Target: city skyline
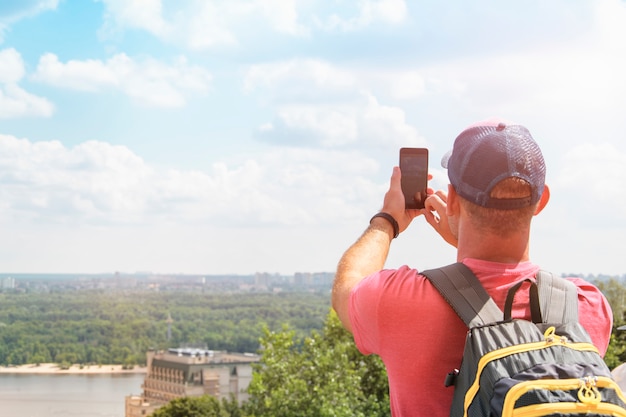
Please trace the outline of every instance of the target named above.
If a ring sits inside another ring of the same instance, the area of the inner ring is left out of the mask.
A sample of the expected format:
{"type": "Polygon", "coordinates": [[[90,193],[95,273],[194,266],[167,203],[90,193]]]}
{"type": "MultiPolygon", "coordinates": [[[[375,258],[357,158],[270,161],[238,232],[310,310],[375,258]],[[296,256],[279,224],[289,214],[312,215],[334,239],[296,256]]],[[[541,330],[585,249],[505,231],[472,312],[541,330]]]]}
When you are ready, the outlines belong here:
{"type": "MultiPolygon", "coordinates": [[[[439,162],[464,126],[495,115],[527,126],[544,152],[552,201],[534,221],[530,251],[532,261],[556,273],[623,274],[626,228],[626,78],[626,2],[620,0],[530,1],[521,3],[378,0],[343,1],[237,0],[226,2],[191,0],[29,0],[0,4],[0,270],[10,273],[85,273],[150,271],[167,274],[251,274],[262,271],[290,274],[300,271],[333,271],[343,251],[357,238],[380,207],[400,146],[429,147],[433,189],[446,188],[448,177],[439,162]]],[[[392,245],[387,267],[408,264],[421,270],[455,262],[455,252],[419,218],[392,245]]]]}

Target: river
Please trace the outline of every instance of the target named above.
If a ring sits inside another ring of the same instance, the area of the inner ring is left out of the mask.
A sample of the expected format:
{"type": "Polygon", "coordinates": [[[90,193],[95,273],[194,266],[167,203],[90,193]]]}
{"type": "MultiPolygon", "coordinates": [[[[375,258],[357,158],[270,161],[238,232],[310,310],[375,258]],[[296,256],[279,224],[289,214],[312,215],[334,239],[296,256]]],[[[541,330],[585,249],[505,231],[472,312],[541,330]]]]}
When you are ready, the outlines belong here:
{"type": "Polygon", "coordinates": [[[145,376],[142,372],[134,374],[101,374],[83,375],[67,374],[63,375],[41,374],[0,374],[0,417],[124,417],[124,407],[125,397],[132,394],[137,395],[141,393],[141,385],[145,376]]]}

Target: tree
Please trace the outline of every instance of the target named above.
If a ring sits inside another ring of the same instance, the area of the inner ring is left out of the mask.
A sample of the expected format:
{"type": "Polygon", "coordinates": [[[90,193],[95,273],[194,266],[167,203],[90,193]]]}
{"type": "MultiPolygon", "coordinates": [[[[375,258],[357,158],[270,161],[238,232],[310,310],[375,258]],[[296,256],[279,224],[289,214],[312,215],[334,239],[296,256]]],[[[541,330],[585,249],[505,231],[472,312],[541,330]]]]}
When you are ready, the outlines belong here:
{"type": "Polygon", "coordinates": [[[127,366],[145,364],[145,352],[150,349],[163,349],[188,345],[206,346],[211,349],[253,353],[259,348],[258,341],[262,334],[260,323],[265,323],[273,330],[280,330],[281,324],[286,323],[295,328],[298,335],[307,336],[313,328],[320,330],[331,301],[327,294],[315,293],[256,294],[196,293],[169,291],[161,293],[145,292],[141,290],[125,292],[117,291],[80,290],[45,294],[31,293],[0,294],[0,366],[9,364],[18,365],[37,362],[65,362],[89,364],[123,364],[127,366]],[[172,314],[174,321],[168,340],[167,312],[172,314]]]}
{"type": "Polygon", "coordinates": [[[265,328],[261,339],[262,349],[262,357],[260,363],[256,365],[248,391],[250,398],[245,407],[249,414],[259,417],[305,417],[312,416],[321,417],[386,416],[390,416],[387,378],[384,366],[377,356],[364,356],[358,352],[350,335],[342,326],[335,313],[331,311],[321,332],[313,331],[310,336],[303,339],[296,339],[294,331],[284,327],[282,332],[272,332],[265,328]]]}
{"type": "Polygon", "coordinates": [[[625,323],[624,318],[625,311],[624,307],[626,299],[626,288],[616,279],[613,278],[607,281],[594,282],[606,298],[610,305],[613,312],[614,323],[609,345],[605,354],[604,359],[610,369],[613,369],[626,361],[626,330],[617,330],[625,323]]]}
{"type": "Polygon", "coordinates": [[[624,318],[626,298],[626,288],[616,278],[612,278],[607,281],[600,281],[595,283],[600,290],[607,299],[612,309],[615,323],[619,325],[624,323],[624,318]]]}
{"type": "Polygon", "coordinates": [[[221,402],[217,399],[209,395],[195,397],[184,397],[173,400],[164,406],[156,410],[151,416],[154,417],[242,417],[235,400],[231,398],[230,400],[223,399],[221,402]]]}

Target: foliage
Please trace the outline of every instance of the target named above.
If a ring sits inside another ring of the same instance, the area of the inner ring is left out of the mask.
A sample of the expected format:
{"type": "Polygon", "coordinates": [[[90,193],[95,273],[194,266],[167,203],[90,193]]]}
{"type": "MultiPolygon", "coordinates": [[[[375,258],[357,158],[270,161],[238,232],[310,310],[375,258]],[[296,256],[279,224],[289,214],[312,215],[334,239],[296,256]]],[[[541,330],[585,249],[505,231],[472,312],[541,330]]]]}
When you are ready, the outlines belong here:
{"type": "Polygon", "coordinates": [[[616,331],[614,326],[611,336],[610,342],[605,355],[604,360],[609,368],[614,369],[615,368],[624,362],[625,353],[625,349],[624,336],[620,334],[625,332],[621,331],[616,331]]]}
{"type": "Polygon", "coordinates": [[[358,352],[350,335],[341,325],[335,313],[331,311],[321,332],[313,331],[310,336],[303,339],[296,338],[296,333],[285,326],[281,332],[273,332],[265,327],[262,342],[262,363],[257,365],[249,388],[250,400],[245,406],[249,414],[259,417],[297,417],[314,416],[318,417],[331,416],[389,416],[388,383],[384,366],[377,356],[364,356],[358,352]]]}
{"type": "Polygon", "coordinates": [[[626,361],[626,330],[617,330],[626,323],[624,318],[625,314],[626,289],[617,279],[611,279],[607,281],[594,282],[605,296],[610,305],[613,312],[613,329],[609,345],[606,353],[604,359],[610,369],[613,369],[626,361]]]}
{"type": "Polygon", "coordinates": [[[185,397],[174,400],[152,413],[151,417],[243,417],[239,408],[236,402],[232,397],[230,400],[223,399],[220,401],[214,397],[206,395],[198,397],[185,397]]]}
{"type": "MultiPolygon", "coordinates": [[[[121,364],[128,367],[144,363],[147,349],[195,345],[217,350],[248,352],[258,351],[260,342],[262,359],[255,369],[249,389],[250,400],[240,407],[235,400],[216,400],[211,397],[189,398],[173,401],[153,415],[157,417],[199,416],[222,417],[389,416],[388,382],[384,366],[377,356],[362,356],[356,348],[351,336],[341,325],[333,311],[329,315],[329,294],[308,293],[260,294],[228,294],[77,291],[65,293],[37,294],[0,293],[0,365],[54,362],[67,366],[74,363],[121,364]],[[171,340],[167,339],[167,319],[170,314],[174,321],[171,325],[171,340]]],[[[616,329],[626,324],[626,288],[617,279],[595,283],[609,301],[614,314],[614,326],[605,360],[611,369],[626,361],[626,331],[616,329]]]]}
{"type": "Polygon", "coordinates": [[[126,292],[76,291],[63,293],[0,293],[0,365],[20,365],[29,363],[102,364],[120,364],[128,367],[145,363],[145,353],[149,348],[163,349],[171,347],[192,346],[236,352],[254,352],[258,350],[263,324],[277,331],[283,323],[288,323],[302,335],[309,334],[311,330],[321,328],[330,303],[328,294],[303,293],[263,294],[256,293],[220,294],[165,292],[126,292]],[[174,320],[171,326],[171,339],[167,340],[168,314],[174,320]]]}
{"type": "Polygon", "coordinates": [[[624,324],[624,318],[625,311],[624,307],[626,300],[626,288],[616,279],[613,278],[606,281],[599,281],[594,283],[607,299],[613,311],[613,318],[615,323],[619,325],[624,324]]]}

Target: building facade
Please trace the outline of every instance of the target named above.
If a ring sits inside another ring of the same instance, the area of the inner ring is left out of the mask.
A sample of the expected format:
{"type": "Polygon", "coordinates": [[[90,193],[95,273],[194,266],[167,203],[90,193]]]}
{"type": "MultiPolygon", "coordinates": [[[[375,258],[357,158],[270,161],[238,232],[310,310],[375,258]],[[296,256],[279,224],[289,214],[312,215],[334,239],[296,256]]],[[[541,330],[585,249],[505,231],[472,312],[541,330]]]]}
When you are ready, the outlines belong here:
{"type": "Polygon", "coordinates": [[[200,396],[208,394],[217,398],[228,398],[231,394],[241,403],[248,399],[247,388],[252,378],[252,364],[259,361],[259,355],[246,353],[230,353],[223,351],[217,351],[197,349],[181,348],[164,351],[148,351],[147,356],[147,371],[145,379],[142,385],[143,393],[139,395],[127,396],[125,402],[125,417],[143,417],[148,416],[157,409],[175,399],[187,396],[200,396]]]}

